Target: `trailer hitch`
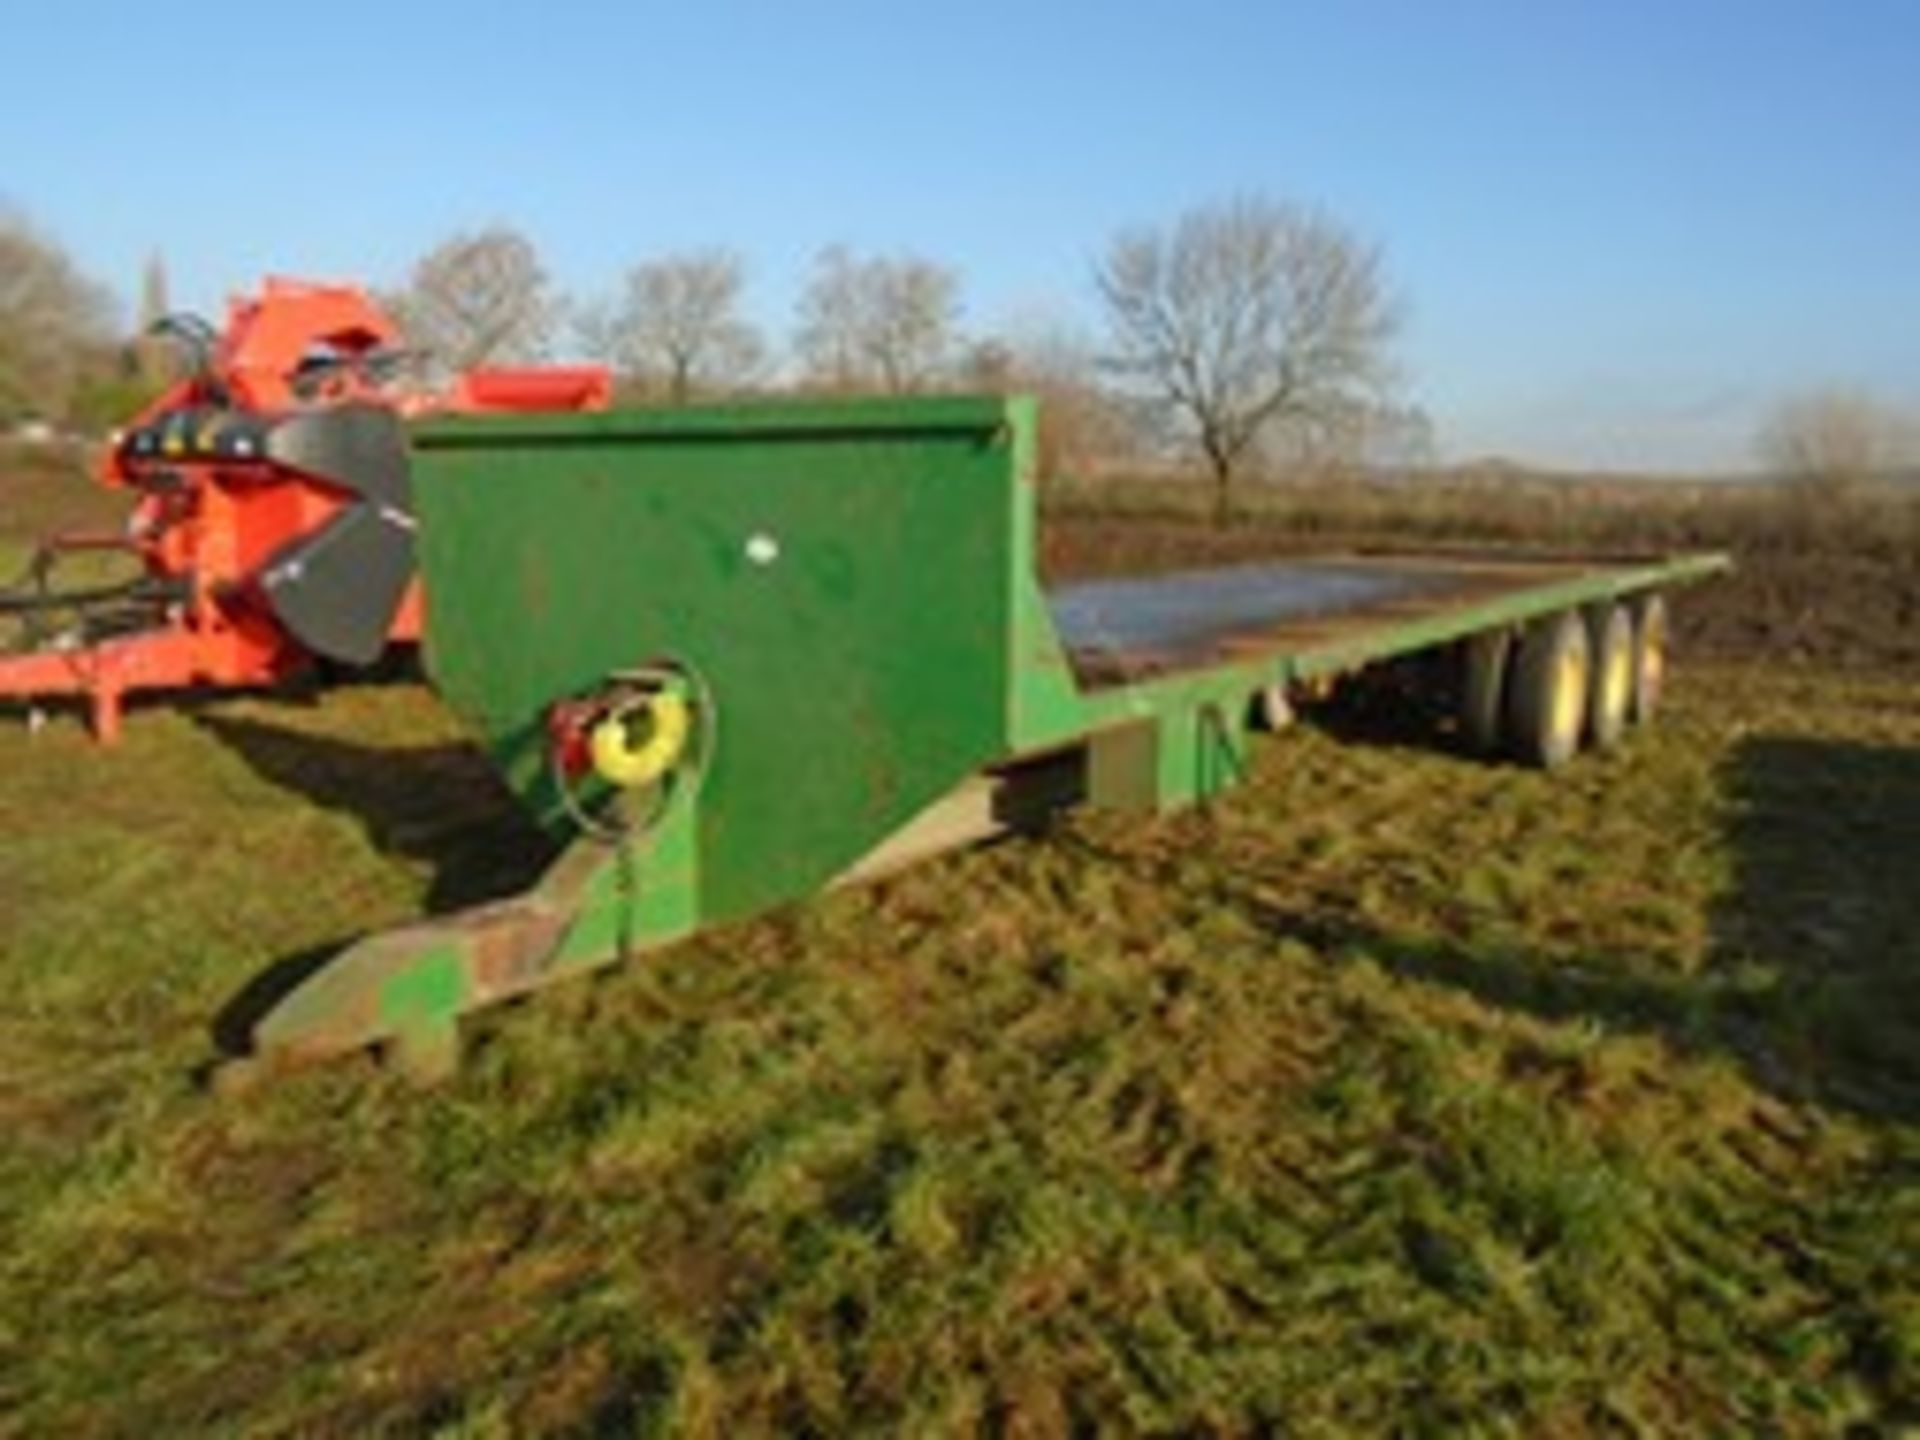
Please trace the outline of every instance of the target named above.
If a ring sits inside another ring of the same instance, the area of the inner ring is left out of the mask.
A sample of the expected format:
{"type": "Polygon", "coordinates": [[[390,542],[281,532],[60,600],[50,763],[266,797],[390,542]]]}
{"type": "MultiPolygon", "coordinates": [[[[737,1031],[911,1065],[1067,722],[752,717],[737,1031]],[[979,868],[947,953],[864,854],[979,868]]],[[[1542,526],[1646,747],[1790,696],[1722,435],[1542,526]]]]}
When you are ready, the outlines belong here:
{"type": "Polygon", "coordinates": [[[612,842],[649,828],[683,778],[697,779],[708,762],[715,716],[713,700],[694,672],[670,660],[616,673],[589,693],[554,702],[547,713],[548,763],[552,785],[563,810],[581,833],[612,842]]]}
{"type": "Polygon", "coordinates": [[[552,782],[579,834],[529,892],[453,914],[424,920],[353,945],[276,998],[270,1009],[240,1021],[245,1047],[216,1065],[209,1077],[217,1090],[231,1095],[315,1061],[378,1047],[416,1082],[444,1079],[458,1065],[460,1016],[567,977],[621,962],[654,936],[690,932],[696,912],[698,796],[715,751],[718,715],[711,690],[693,667],[669,659],[614,673],[595,687],[550,706],[546,731],[552,782]]]}

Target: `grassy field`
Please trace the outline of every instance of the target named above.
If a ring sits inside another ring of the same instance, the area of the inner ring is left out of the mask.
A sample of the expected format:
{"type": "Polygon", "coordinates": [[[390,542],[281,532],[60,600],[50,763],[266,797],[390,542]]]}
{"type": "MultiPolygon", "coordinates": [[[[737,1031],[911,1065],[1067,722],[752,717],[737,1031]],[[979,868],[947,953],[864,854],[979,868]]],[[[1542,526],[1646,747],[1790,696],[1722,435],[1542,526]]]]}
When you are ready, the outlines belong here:
{"type": "MultiPolygon", "coordinates": [[[[545,852],[427,693],[405,683],[135,712],[124,747],[98,752],[65,720],[36,736],[0,716],[0,1135],[0,1432],[25,1435],[1002,1434],[1174,1431],[1461,1435],[1896,1434],[1920,1420],[1920,674],[1898,665],[1838,668],[1725,657],[1684,670],[1662,726],[1555,779],[1456,759],[1417,728],[1347,711],[1264,744],[1247,787],[1211,809],[1151,825],[1083,816],[1052,834],[958,856],[670,952],[489,1018],[463,1076],[427,1094],[362,1061],[231,1103],[197,1083],[223,1012],[265,968],[374,928],[524,884],[545,852]]],[[[1126,549],[1086,531],[1055,548],[1068,569],[1126,549]]]]}

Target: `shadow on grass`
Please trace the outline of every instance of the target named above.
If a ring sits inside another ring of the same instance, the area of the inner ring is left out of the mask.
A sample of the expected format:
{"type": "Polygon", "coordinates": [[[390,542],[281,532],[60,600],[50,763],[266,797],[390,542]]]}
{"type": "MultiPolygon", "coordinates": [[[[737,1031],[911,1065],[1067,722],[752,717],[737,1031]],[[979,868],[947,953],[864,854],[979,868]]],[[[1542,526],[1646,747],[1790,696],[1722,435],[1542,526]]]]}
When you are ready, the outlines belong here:
{"type": "MultiPolygon", "coordinates": [[[[399,748],[363,745],[238,716],[202,711],[195,721],[240,756],[260,777],[318,807],[345,813],[358,820],[376,850],[430,866],[426,910],[438,914],[512,894],[532,884],[556,853],[556,845],[528,819],[482,755],[471,746],[455,743],[399,748]]],[[[217,1051],[229,1056],[247,1052],[254,1027],[284,998],[358,937],[346,936],[341,941],[281,957],[255,976],[224,1004],[210,1027],[217,1051]]]]}
{"type": "Polygon", "coordinates": [[[1731,1053],[1758,1084],[1788,1101],[1813,1101],[1897,1124],[1920,1121],[1920,892],[1912,872],[1920,847],[1920,750],[1762,736],[1741,744],[1726,764],[1722,781],[1731,814],[1734,884],[1714,909],[1711,962],[1700,975],[1651,978],[1608,956],[1570,961],[1498,948],[1417,943],[1380,936],[1347,937],[1390,969],[1463,988],[1488,1001],[1554,1019],[1593,1018],[1605,1024],[1659,1033],[1683,1050],[1731,1053]]]}
{"type": "Polygon", "coordinates": [[[431,870],[426,906],[431,914],[461,908],[521,890],[533,882],[556,853],[556,844],[529,820],[481,753],[469,744],[452,743],[400,748],[366,745],[233,715],[202,713],[195,721],[245,760],[258,776],[318,807],[357,818],[377,851],[427,864],[431,870]]]}
{"type": "Polygon", "coordinates": [[[1913,872],[1920,849],[1920,750],[1763,736],[1734,752],[1723,773],[1735,867],[1734,885],[1714,909],[1710,963],[1698,974],[1653,975],[1624,955],[1546,953],[1528,947],[1394,935],[1327,909],[1299,910],[1226,882],[1221,898],[1270,932],[1335,957],[1365,958],[1396,974],[1466,991],[1485,1003],[1554,1021],[1593,1020],[1608,1028],[1655,1034],[1685,1053],[1728,1053],[1760,1087],[1789,1102],[1814,1102],[1882,1122],[1920,1123],[1920,889],[1913,872]]]}
{"type": "Polygon", "coordinates": [[[277,959],[221,1004],[208,1027],[217,1056],[199,1071],[201,1080],[208,1079],[221,1060],[245,1055],[252,1050],[254,1028],[287,996],[322,968],[350,942],[311,947],[277,959]]]}
{"type": "Polygon", "coordinates": [[[1827,1100],[1906,1123],[1920,1120],[1920,879],[1920,750],[1784,737],[1755,737],[1736,750],[1724,781],[1734,809],[1735,886],[1715,915],[1716,956],[1722,963],[1756,965],[1775,976],[1770,1019],[1792,1049],[1793,1067],[1827,1100]]]}

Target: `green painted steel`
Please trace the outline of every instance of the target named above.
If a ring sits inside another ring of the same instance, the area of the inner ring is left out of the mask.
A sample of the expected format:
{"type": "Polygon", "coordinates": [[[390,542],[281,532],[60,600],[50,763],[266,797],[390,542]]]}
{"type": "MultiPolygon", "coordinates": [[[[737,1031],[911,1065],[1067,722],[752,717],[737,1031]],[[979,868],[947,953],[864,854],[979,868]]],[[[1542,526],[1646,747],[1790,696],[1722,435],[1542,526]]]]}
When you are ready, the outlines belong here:
{"type": "Polygon", "coordinates": [[[414,465],[431,676],[448,701],[473,724],[510,784],[547,825],[570,826],[549,762],[549,711],[637,667],[671,664],[695,679],[697,743],[661,814],[621,844],[581,835],[534,891],[510,901],[369,938],[315,974],[262,1021],[253,1038],[262,1061],[299,1060],[390,1041],[423,1074],[452,1064],[458,1014],[573,972],[817,893],[981,771],[1061,749],[1082,756],[1089,802],[1152,810],[1192,802],[1234,785],[1247,764],[1249,696],[1580,603],[1693,579],[1725,563],[1711,557],[1661,565],[1611,566],[1292,652],[1276,648],[1132,683],[1085,689],[1077,681],[1037,580],[1031,401],[948,397],[884,402],[763,404],[671,411],[433,421],[416,431],[414,465]]]}

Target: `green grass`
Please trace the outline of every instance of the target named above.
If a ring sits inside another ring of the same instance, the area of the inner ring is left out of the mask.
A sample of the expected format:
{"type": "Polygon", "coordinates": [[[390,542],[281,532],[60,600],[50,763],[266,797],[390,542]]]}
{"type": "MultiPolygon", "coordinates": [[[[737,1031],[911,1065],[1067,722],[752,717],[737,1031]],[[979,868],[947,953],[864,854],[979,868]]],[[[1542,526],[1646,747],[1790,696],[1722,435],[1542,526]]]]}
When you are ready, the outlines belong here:
{"type": "Polygon", "coordinates": [[[0,534],[10,538],[33,537],[59,532],[113,530],[131,507],[128,494],[99,484],[91,472],[95,457],[89,448],[65,445],[33,446],[0,439],[0,534]]]}
{"type": "Polygon", "coordinates": [[[1097,1430],[1538,1435],[1893,1433],[1920,1418],[1920,682],[1738,665],[1685,674],[1663,726],[1556,779],[1460,761],[1413,737],[1300,729],[1262,747],[1248,788],[1209,810],[1153,825],[1085,817],[1049,836],[952,857],[549,993],[488,1020],[458,1081],[421,1094],[366,1060],[233,1102],[199,1088],[210,1017],[271,962],[525,882],[543,851],[425,693],[404,685],[136,712],[122,749],[92,750],[68,721],[39,735],[0,723],[0,1135],[0,1430],[23,1434],[1068,1433],[1097,1430]]]}

